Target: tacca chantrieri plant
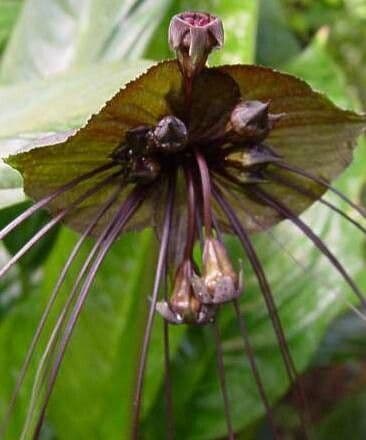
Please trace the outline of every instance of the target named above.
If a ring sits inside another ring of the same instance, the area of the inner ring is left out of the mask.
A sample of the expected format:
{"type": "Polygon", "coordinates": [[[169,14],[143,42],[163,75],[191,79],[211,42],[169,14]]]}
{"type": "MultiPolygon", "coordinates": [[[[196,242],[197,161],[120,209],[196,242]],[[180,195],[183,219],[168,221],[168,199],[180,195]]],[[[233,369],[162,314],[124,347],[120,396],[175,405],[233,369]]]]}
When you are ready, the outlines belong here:
{"type": "Polygon", "coordinates": [[[44,141],[28,151],[8,158],[7,162],[22,173],[25,191],[36,203],[0,232],[0,240],[39,209],[46,207],[54,217],[0,271],[0,277],[55,225],[61,222],[80,232],[81,237],[65,266],[38,328],[16,387],[11,409],[52,305],[70,267],[87,236],[95,236],[95,244],[78,276],[73,290],[53,332],[40,368],[33,395],[41,395],[41,403],[33,398],[23,433],[24,438],[38,438],[48,403],[64,353],[95,276],[109,249],[124,231],[154,227],[160,244],[155,279],[137,376],[132,438],[138,437],[144,372],[153,322],[156,311],[167,324],[212,325],[217,341],[218,363],[229,438],[234,438],[215,317],[220,307],[234,306],[246,351],[275,436],[275,430],[267,397],[258,372],[237,299],[245,292],[245,276],[239,268],[239,262],[231,262],[222,239],[224,233],[236,234],[257,278],[269,312],[288,374],[293,383],[296,379],[296,372],[267,279],[251,241],[251,234],[266,230],[286,218],[296,225],[332,263],[365,305],[363,294],[335,256],[313,231],[298,216],[329,188],[365,216],[363,211],[329,184],[351,163],[354,141],[365,127],[366,117],[338,109],[326,98],[297,78],[258,66],[238,65],[207,68],[206,62],[211,50],[223,47],[224,34],[221,20],[207,13],[187,13],[172,17],[168,42],[177,55],[177,61],[165,61],[156,65],[117,93],[115,97],[77,133],[44,141]],[[194,246],[201,248],[201,261],[194,260],[194,246]],[[159,297],[159,293],[170,284],[172,290],[159,297]],[[41,390],[38,381],[47,385],[41,390]]]}

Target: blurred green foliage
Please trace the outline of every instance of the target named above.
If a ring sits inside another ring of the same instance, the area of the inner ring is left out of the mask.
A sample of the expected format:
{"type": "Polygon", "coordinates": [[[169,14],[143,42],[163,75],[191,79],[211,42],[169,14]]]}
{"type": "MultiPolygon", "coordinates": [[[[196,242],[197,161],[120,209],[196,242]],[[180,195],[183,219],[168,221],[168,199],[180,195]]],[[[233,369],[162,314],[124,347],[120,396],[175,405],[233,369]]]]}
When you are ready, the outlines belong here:
{"type": "MultiPolygon", "coordinates": [[[[256,62],[291,72],[303,78],[343,107],[366,108],[366,8],[364,0],[267,0],[255,1],[175,0],[92,0],[88,2],[73,2],[65,0],[0,0],[0,157],[23,147],[30,139],[80,126],[116,90],[150,64],[141,57],[157,60],[170,56],[166,36],[170,16],[184,9],[198,8],[222,15],[226,27],[226,49],[213,57],[212,63],[256,62]]],[[[129,405],[154,259],[154,238],[148,231],[143,234],[130,234],[117,243],[101,270],[65,360],[47,418],[43,439],[116,439],[128,435],[130,424],[129,405]]],[[[339,364],[355,365],[364,375],[365,325],[357,315],[347,315],[347,325],[334,319],[354,301],[336,274],[305,239],[283,223],[271,235],[263,234],[255,242],[275,292],[275,297],[297,367],[306,375],[316,374],[319,365],[330,369],[339,364]]],[[[3,413],[33,331],[62,266],[77,238],[69,230],[62,229],[17,266],[0,284],[0,414],[3,413]]],[[[179,429],[176,439],[218,439],[225,435],[225,419],[215,371],[215,353],[210,333],[201,329],[172,328],[174,405],[179,429]]],[[[244,262],[247,279],[247,294],[242,304],[266,389],[273,403],[279,402],[276,416],[284,431],[294,438],[298,425],[292,402],[286,394],[289,388],[274,335],[255,281],[244,262]]],[[[231,312],[225,309],[220,317],[234,426],[244,439],[267,438],[262,406],[238,337],[238,331],[231,312]]],[[[337,253],[361,286],[366,287],[365,260],[365,242],[358,232],[320,206],[314,206],[306,215],[306,219],[337,253]]],[[[144,438],[158,439],[164,436],[162,329],[158,321],[153,337],[145,390],[144,413],[144,438]]],[[[322,408],[316,419],[319,438],[334,438],[334,432],[346,436],[352,426],[357,426],[356,438],[366,437],[362,414],[366,404],[366,394],[361,388],[359,393],[338,396],[332,407],[322,408]]],[[[0,163],[0,227],[24,208],[20,177],[0,163]]],[[[353,165],[337,184],[353,199],[359,200],[365,181],[366,150],[364,145],[359,150],[353,165]]],[[[9,438],[18,438],[28,401],[33,376],[45,342],[44,338],[33,363],[12,422],[9,438]]],[[[8,259],[33,230],[45,221],[43,214],[31,223],[25,224],[0,247],[0,261],[8,259]]],[[[65,298],[82,263],[78,259],[63,291],[65,298]]],[[[228,240],[234,259],[242,255],[235,240],[228,240]]],[[[54,311],[53,319],[62,305],[62,299],[54,311]]]]}
{"type": "Polygon", "coordinates": [[[0,52],[3,51],[10,36],[20,10],[23,0],[0,0],[0,52]]]}

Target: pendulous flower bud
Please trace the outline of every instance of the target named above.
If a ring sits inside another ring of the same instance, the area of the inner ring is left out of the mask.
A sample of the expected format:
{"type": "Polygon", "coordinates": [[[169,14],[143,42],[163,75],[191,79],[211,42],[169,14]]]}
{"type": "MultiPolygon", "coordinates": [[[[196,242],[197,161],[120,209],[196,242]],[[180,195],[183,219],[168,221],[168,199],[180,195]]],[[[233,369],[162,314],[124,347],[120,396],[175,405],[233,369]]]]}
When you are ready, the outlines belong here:
{"type": "Polygon", "coordinates": [[[175,153],[185,148],[188,140],[188,132],[186,126],[179,118],[172,116],[167,116],[160,120],[160,121],[154,129],[148,133],[149,150],[170,154],[168,153],[175,153]]]}
{"type": "Polygon", "coordinates": [[[180,265],[177,271],[175,279],[173,293],[169,301],[170,302],[163,301],[157,303],[156,310],[169,322],[175,324],[206,324],[213,321],[216,309],[214,306],[207,306],[201,303],[199,299],[194,295],[191,284],[192,273],[193,273],[192,263],[187,260],[180,265]]]}
{"type": "Polygon", "coordinates": [[[212,50],[222,48],[224,41],[224,33],[222,21],[219,18],[208,13],[200,12],[184,12],[174,16],[171,21],[169,31],[169,42],[170,46],[177,54],[178,59],[183,75],[188,78],[192,78],[200,72],[204,67],[208,57],[212,50]]]}
{"type": "Polygon", "coordinates": [[[252,142],[259,142],[263,141],[274,127],[276,122],[283,116],[281,115],[269,114],[269,103],[265,103],[258,101],[245,101],[238,104],[231,113],[230,121],[228,125],[228,131],[231,131],[235,134],[240,137],[240,140],[252,142]]]}
{"type": "Polygon", "coordinates": [[[237,275],[233,268],[224,246],[220,241],[209,237],[205,242],[203,254],[203,273],[201,278],[196,275],[192,276],[192,285],[196,296],[203,304],[221,304],[232,300],[236,298],[240,295],[242,288],[242,275],[237,275]]]}

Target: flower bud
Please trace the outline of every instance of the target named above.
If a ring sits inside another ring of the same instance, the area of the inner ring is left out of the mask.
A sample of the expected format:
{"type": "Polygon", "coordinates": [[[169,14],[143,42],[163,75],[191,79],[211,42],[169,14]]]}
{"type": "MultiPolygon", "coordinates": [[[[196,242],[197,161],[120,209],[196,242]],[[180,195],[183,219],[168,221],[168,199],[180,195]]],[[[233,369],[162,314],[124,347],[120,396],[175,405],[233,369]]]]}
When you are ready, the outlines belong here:
{"type": "Polygon", "coordinates": [[[282,158],[269,147],[263,143],[241,149],[240,151],[235,151],[227,155],[225,159],[228,164],[239,165],[244,170],[249,170],[258,168],[259,165],[263,165],[275,162],[282,158]]]}
{"type": "Polygon", "coordinates": [[[133,158],[146,153],[147,137],[151,127],[141,125],[126,131],[124,139],[121,143],[115,150],[112,154],[113,159],[126,165],[126,162],[130,163],[133,158]]]}
{"type": "Polygon", "coordinates": [[[234,270],[224,247],[222,243],[215,239],[210,238],[205,241],[203,256],[203,276],[199,277],[193,274],[192,280],[192,284],[196,297],[205,304],[221,304],[232,300],[236,298],[240,295],[242,288],[241,273],[239,277],[234,270]]]}
{"type": "Polygon", "coordinates": [[[228,130],[233,132],[242,140],[252,142],[259,142],[263,141],[274,127],[275,124],[283,115],[274,115],[269,113],[269,103],[265,103],[258,101],[246,101],[238,104],[234,109],[231,114],[228,130]]]}
{"type": "Polygon", "coordinates": [[[181,70],[185,77],[191,78],[198,74],[204,67],[211,51],[222,47],[224,40],[224,34],[222,22],[219,18],[207,13],[199,12],[184,12],[173,17],[170,24],[169,33],[169,43],[172,50],[176,51],[181,70]]]}
{"type": "Polygon", "coordinates": [[[154,129],[150,131],[148,135],[149,145],[149,149],[153,151],[157,151],[165,153],[175,153],[185,148],[188,140],[188,133],[185,125],[179,118],[172,116],[167,116],[162,119],[154,129]]]}
{"type": "Polygon", "coordinates": [[[139,156],[133,160],[132,168],[130,172],[129,177],[132,181],[149,182],[155,180],[158,176],[161,170],[160,166],[158,162],[152,158],[147,157],[143,156],[139,156]]]}
{"type": "Polygon", "coordinates": [[[139,126],[134,128],[127,131],[125,137],[125,143],[127,144],[128,148],[132,150],[134,154],[141,153],[145,152],[147,141],[147,136],[151,128],[147,126],[139,126]]]}
{"type": "Polygon", "coordinates": [[[156,310],[169,322],[175,324],[205,324],[212,321],[214,318],[216,308],[212,306],[207,306],[201,303],[198,298],[196,298],[192,290],[191,281],[193,270],[191,261],[184,261],[177,271],[174,284],[173,293],[168,303],[165,301],[157,303],[156,310]]]}

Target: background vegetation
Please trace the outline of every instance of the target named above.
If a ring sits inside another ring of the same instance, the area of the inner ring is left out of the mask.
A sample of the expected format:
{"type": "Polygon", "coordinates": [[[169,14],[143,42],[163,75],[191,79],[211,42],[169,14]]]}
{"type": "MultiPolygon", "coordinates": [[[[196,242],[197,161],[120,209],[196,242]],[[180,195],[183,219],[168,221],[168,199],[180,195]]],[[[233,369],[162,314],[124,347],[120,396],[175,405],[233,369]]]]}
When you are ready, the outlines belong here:
{"type": "MultiPolygon", "coordinates": [[[[226,29],[226,48],[213,56],[212,63],[256,62],[296,74],[327,94],[341,106],[360,110],[366,107],[366,4],[364,0],[197,0],[47,0],[0,0],[0,157],[22,148],[33,138],[79,126],[127,81],[146,69],[148,61],[170,57],[166,35],[170,16],[180,10],[195,8],[217,13],[223,18],[226,29]]],[[[366,334],[364,321],[349,309],[354,302],[341,279],[308,242],[287,224],[282,224],[271,233],[256,237],[256,244],[273,287],[291,349],[311,402],[310,411],[318,439],[366,438],[366,334]]],[[[122,439],[130,423],[129,408],[154,255],[151,250],[154,238],[147,232],[125,236],[113,249],[100,273],[65,360],[48,413],[43,439],[122,439]]],[[[75,234],[64,228],[59,228],[29,254],[0,284],[0,414],[3,413],[33,331],[65,259],[76,240],[75,234]]],[[[225,436],[225,421],[215,371],[215,356],[210,334],[203,329],[173,328],[172,332],[174,373],[173,386],[178,439],[216,439],[225,436]]],[[[294,438],[298,428],[295,414],[298,405],[288,384],[272,329],[256,284],[244,261],[247,285],[243,306],[266,389],[276,407],[276,419],[287,438],[294,438]]],[[[232,314],[225,310],[219,319],[224,339],[225,360],[235,427],[244,439],[269,438],[263,412],[232,314]]],[[[317,204],[305,216],[315,230],[330,244],[361,286],[366,287],[366,240],[358,232],[317,204]]],[[[144,400],[144,438],[164,438],[163,411],[162,325],[157,319],[149,361],[144,400]]],[[[0,162],[0,228],[29,205],[23,194],[21,177],[0,162]]],[[[357,152],[354,164],[336,184],[351,197],[366,206],[366,149],[363,144],[357,152]]],[[[7,238],[0,248],[0,261],[6,261],[48,218],[43,212],[7,238]]],[[[37,358],[22,393],[8,438],[17,438],[26,407],[37,358]]],[[[240,256],[236,242],[228,239],[233,256],[240,256]]],[[[72,282],[72,275],[66,284],[65,295],[72,282]]]]}

